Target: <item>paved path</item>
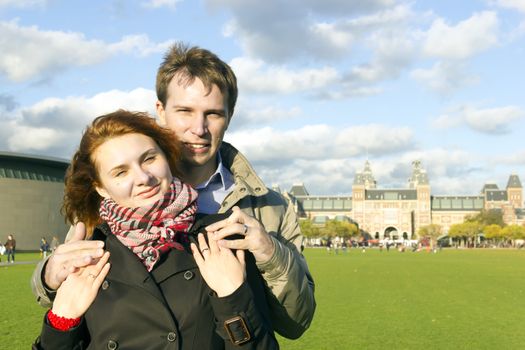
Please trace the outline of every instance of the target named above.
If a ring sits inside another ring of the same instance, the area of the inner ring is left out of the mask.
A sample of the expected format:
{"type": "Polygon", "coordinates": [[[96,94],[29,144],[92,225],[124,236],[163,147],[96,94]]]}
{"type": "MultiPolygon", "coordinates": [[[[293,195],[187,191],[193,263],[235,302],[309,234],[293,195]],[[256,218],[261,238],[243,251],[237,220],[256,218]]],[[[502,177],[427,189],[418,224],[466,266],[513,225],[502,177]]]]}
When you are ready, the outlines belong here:
{"type": "Polygon", "coordinates": [[[13,263],[8,263],[2,259],[2,261],[0,264],[0,266],[9,266],[20,265],[35,264],[39,262],[41,260],[25,261],[19,261],[21,262],[16,261],[13,263]]]}

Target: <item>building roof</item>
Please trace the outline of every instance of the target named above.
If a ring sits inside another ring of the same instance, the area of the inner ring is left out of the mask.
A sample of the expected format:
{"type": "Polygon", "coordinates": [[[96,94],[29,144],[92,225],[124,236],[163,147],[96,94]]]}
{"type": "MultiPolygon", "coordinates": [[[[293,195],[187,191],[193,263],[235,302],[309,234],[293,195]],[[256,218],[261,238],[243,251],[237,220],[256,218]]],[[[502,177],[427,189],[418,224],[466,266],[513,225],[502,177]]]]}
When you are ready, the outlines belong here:
{"type": "Polygon", "coordinates": [[[289,193],[296,197],[299,196],[309,196],[309,194],[306,188],[303,183],[299,183],[297,184],[293,184],[291,189],[290,189],[289,193]]]}
{"type": "Polygon", "coordinates": [[[488,190],[499,190],[499,187],[494,183],[485,183],[480,193],[483,194],[488,190]]]}
{"type": "Polygon", "coordinates": [[[365,196],[365,200],[417,200],[417,190],[413,189],[371,189],[366,191],[365,196]]]}
{"type": "Polygon", "coordinates": [[[514,174],[513,174],[509,176],[508,182],[506,188],[522,188],[522,186],[519,178],[518,175],[514,174]]]}
{"type": "Polygon", "coordinates": [[[30,155],[18,153],[4,152],[0,152],[0,178],[6,178],[21,179],[39,181],[43,181],[62,182],[64,178],[65,172],[69,164],[67,160],[56,158],[30,155]]]}
{"type": "Polygon", "coordinates": [[[428,185],[429,183],[428,176],[426,170],[421,167],[421,162],[418,160],[416,160],[412,162],[412,166],[413,166],[411,178],[409,180],[409,188],[413,189],[420,185],[428,185]]]}
{"type": "Polygon", "coordinates": [[[507,199],[507,191],[503,190],[487,190],[485,193],[485,194],[487,201],[506,201],[507,199]]]}
{"type": "Polygon", "coordinates": [[[484,196],[431,196],[431,206],[432,210],[453,211],[465,211],[480,210],[484,208],[484,196]]]}
{"type": "Polygon", "coordinates": [[[370,163],[367,159],[365,163],[364,170],[361,172],[356,172],[353,184],[356,185],[364,185],[366,189],[371,188],[376,188],[377,183],[373,175],[372,169],[371,168],[370,163]]]}

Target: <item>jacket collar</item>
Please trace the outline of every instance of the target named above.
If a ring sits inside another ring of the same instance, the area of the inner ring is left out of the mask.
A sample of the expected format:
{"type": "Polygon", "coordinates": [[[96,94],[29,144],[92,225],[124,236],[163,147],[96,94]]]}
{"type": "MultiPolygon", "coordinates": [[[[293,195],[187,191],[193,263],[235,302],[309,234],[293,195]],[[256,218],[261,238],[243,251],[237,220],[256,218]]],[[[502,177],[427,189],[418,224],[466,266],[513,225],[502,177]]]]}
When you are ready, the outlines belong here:
{"type": "Polygon", "coordinates": [[[269,191],[264,183],[255,172],[253,168],[244,155],[243,155],[234,147],[230,144],[223,141],[220,148],[220,153],[224,166],[233,174],[235,183],[235,189],[226,199],[228,204],[221,206],[220,212],[223,212],[231,207],[235,203],[247,196],[252,196],[257,197],[266,195],[269,191]]]}

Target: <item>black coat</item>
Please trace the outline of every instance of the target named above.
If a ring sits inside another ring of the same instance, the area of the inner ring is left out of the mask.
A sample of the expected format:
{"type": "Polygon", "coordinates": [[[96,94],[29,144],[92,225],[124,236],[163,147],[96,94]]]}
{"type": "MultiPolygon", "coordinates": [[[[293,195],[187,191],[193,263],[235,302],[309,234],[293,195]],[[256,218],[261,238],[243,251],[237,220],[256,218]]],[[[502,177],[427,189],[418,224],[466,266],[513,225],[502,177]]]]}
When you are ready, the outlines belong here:
{"type": "MultiPolygon", "coordinates": [[[[105,240],[106,248],[110,253],[111,268],[95,300],[84,316],[79,326],[67,332],[57,331],[49,325],[45,318],[41,335],[34,348],[39,349],[190,349],[279,349],[278,343],[275,338],[268,314],[268,310],[263,281],[257,269],[252,254],[247,254],[247,281],[230,296],[219,298],[205,283],[192,256],[189,251],[171,250],[149,273],[139,259],[111,233],[108,226],[104,223],[94,231],[93,239],[105,240]],[[246,322],[252,339],[240,346],[233,345],[224,327],[224,321],[240,315],[246,322]]],[[[205,225],[194,225],[194,229],[205,226],[205,225]]]]}

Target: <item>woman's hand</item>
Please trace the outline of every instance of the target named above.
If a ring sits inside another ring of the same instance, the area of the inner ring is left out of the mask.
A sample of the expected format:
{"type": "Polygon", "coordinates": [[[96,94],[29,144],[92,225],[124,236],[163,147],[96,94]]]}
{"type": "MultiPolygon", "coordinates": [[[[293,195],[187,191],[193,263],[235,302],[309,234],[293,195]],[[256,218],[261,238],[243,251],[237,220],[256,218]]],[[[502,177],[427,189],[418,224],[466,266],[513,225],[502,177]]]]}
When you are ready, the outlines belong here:
{"type": "Polygon", "coordinates": [[[237,250],[235,256],[229,248],[219,246],[216,240],[210,239],[208,245],[205,240],[203,234],[199,234],[198,237],[200,251],[194,243],[190,244],[195,260],[204,279],[210,288],[216,292],[219,297],[224,297],[230,295],[241,286],[245,279],[245,262],[243,250],[237,250]]]}
{"type": "Polygon", "coordinates": [[[105,252],[96,265],[91,265],[81,268],[77,271],[69,274],[65,280],[58,289],[56,297],[54,301],[52,310],[55,315],[67,318],[77,318],[82,316],[87,310],[94,300],[102,283],[110,270],[109,256],[109,252],[105,252]]]}

